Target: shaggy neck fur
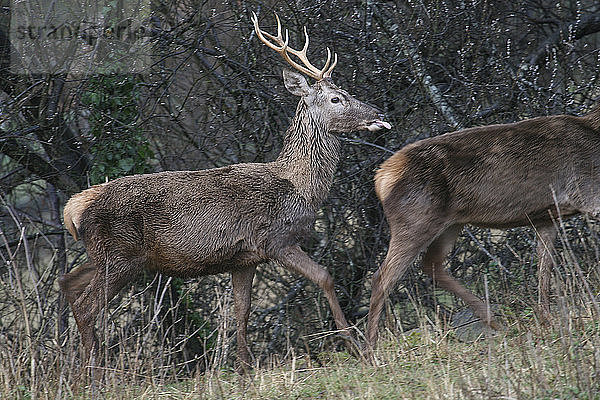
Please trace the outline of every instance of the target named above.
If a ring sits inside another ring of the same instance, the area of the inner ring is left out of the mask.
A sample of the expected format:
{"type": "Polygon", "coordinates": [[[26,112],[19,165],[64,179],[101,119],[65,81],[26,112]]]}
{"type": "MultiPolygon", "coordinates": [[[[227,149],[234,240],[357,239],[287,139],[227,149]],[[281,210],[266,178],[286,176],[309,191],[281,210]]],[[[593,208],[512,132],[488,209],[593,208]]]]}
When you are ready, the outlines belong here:
{"type": "Polygon", "coordinates": [[[301,99],[294,118],[286,133],[282,150],[275,163],[278,164],[284,178],[292,182],[298,191],[315,209],[319,207],[326,197],[332,184],[333,178],[340,156],[340,143],[337,137],[329,132],[325,122],[320,114],[313,111],[301,99]]]}

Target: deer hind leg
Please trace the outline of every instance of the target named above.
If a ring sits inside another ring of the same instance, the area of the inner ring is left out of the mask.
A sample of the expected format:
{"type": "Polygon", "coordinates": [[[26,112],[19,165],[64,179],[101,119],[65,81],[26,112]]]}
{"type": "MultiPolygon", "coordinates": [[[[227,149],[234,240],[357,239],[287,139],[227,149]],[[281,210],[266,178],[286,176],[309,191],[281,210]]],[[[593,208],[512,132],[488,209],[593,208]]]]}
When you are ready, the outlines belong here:
{"type": "Polygon", "coordinates": [[[90,283],[96,272],[96,268],[92,262],[87,262],[70,271],[70,272],[63,275],[59,278],[59,285],[71,308],[76,300],[90,283]]]}
{"type": "Polygon", "coordinates": [[[422,268],[425,273],[430,276],[435,284],[462,299],[474,312],[480,319],[494,329],[499,329],[498,325],[494,320],[487,304],[474,295],[456,280],[450,276],[443,266],[443,263],[447,255],[451,250],[456,239],[462,228],[462,225],[455,225],[447,229],[438,236],[428,247],[423,256],[423,264],[422,268]]]}
{"type": "MultiPolygon", "coordinates": [[[[140,270],[131,268],[129,264],[122,263],[117,265],[111,265],[107,268],[103,267],[97,268],[92,278],[86,288],[72,304],[72,309],[80,334],[86,360],[90,362],[93,368],[99,354],[99,344],[95,332],[95,325],[97,316],[104,307],[126,284],[131,282],[135,275],[132,271],[136,272],[140,270]]],[[[92,375],[95,373],[92,368],[92,375]]]]}
{"type": "Polygon", "coordinates": [[[251,359],[246,337],[248,320],[250,311],[252,283],[256,268],[256,266],[251,266],[232,272],[232,281],[234,300],[234,307],[237,325],[237,341],[238,365],[237,369],[238,373],[245,373],[251,366],[251,359]]]}
{"type": "Polygon", "coordinates": [[[281,263],[285,268],[301,274],[319,286],[325,294],[332,312],[337,329],[344,330],[348,328],[348,324],[340,306],[334,288],[334,282],[331,276],[326,269],[314,261],[303,251],[297,246],[293,246],[287,248],[274,258],[281,263]]]}
{"type": "Polygon", "coordinates": [[[384,304],[390,290],[403,276],[423,247],[430,238],[428,235],[427,239],[415,240],[409,236],[408,232],[396,233],[392,231],[392,235],[390,240],[387,254],[383,262],[379,268],[375,273],[372,280],[372,294],[371,294],[367,328],[367,358],[372,358],[372,354],[378,337],[378,327],[384,304]]]}
{"type": "Polygon", "coordinates": [[[542,320],[548,320],[550,316],[549,302],[550,280],[551,280],[552,268],[555,262],[553,256],[555,252],[554,244],[557,234],[557,229],[553,224],[541,227],[537,227],[537,231],[538,241],[537,246],[538,268],[538,303],[540,307],[542,320]]]}

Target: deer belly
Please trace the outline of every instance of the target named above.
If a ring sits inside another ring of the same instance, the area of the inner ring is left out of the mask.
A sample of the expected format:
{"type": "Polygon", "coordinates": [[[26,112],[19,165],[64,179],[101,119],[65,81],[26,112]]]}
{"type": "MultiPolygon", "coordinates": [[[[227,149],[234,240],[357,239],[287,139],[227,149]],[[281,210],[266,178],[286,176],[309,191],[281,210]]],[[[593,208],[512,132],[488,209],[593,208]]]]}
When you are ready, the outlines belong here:
{"type": "Polygon", "coordinates": [[[560,216],[567,217],[578,214],[578,210],[574,208],[567,203],[557,205],[549,203],[545,204],[530,204],[513,200],[504,203],[490,204],[486,207],[480,207],[463,214],[461,219],[463,223],[469,223],[477,226],[489,228],[510,228],[524,226],[529,226],[533,224],[541,223],[545,224],[550,223],[557,218],[560,210],[560,216]]]}
{"type": "Polygon", "coordinates": [[[254,251],[241,250],[232,254],[224,255],[215,255],[207,257],[192,257],[180,255],[168,257],[164,257],[164,255],[155,253],[148,257],[145,265],[148,270],[161,273],[169,276],[180,277],[197,277],[229,272],[242,268],[256,265],[268,261],[262,252],[254,251]]]}

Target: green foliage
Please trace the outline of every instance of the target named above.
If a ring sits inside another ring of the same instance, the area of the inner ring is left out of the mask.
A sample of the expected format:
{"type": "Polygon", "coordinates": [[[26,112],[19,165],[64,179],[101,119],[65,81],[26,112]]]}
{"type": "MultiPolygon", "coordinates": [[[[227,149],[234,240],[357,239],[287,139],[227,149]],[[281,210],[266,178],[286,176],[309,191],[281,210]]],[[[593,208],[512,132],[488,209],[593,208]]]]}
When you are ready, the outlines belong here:
{"type": "Polygon", "coordinates": [[[20,386],[17,386],[15,391],[14,394],[16,399],[20,399],[27,400],[32,398],[30,390],[27,387],[23,385],[18,385],[20,386]]]}
{"type": "Polygon", "coordinates": [[[87,87],[81,97],[81,103],[90,110],[89,123],[93,143],[90,149],[94,162],[90,172],[90,182],[95,184],[124,175],[144,173],[150,170],[149,161],[154,155],[142,131],[136,124],[139,115],[138,108],[139,93],[137,87],[138,80],[135,76],[127,75],[100,75],[89,79],[87,87]]]}

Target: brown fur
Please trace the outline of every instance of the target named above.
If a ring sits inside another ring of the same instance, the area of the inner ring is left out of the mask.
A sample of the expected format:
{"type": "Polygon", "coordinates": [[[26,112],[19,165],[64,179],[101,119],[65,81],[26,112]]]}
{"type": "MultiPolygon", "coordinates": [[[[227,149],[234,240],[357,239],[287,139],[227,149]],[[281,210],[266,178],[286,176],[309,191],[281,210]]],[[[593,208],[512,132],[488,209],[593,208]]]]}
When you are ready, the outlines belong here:
{"type": "Polygon", "coordinates": [[[100,184],[92,187],[71,197],[65,205],[63,213],[65,226],[71,235],[77,240],[79,239],[78,232],[80,225],[81,215],[88,207],[101,193],[105,184],[100,184]]]}
{"type": "Polygon", "coordinates": [[[175,276],[199,276],[228,272],[232,274],[234,302],[237,322],[238,356],[242,370],[251,364],[246,338],[246,328],[250,307],[252,281],[257,265],[271,260],[310,279],[324,291],[338,329],[347,329],[347,323],[334,292],[333,280],[327,271],[308,257],[300,248],[301,241],[312,228],[315,216],[330,188],[339,158],[339,140],[332,132],[347,132],[381,126],[380,111],[353,98],[328,80],[319,81],[310,87],[301,75],[287,71],[284,75],[286,86],[292,93],[301,96],[296,115],[285,136],[284,146],[278,158],[270,163],[241,164],[201,171],[172,171],[123,177],[73,196],[65,208],[65,223],[72,235],[83,239],[94,273],[89,275],[87,268],[69,273],[61,282],[61,286],[71,305],[86,353],[93,355],[99,349],[94,329],[95,319],[104,304],[145,269],[175,276]],[[81,282],[88,282],[84,290],[81,282]],[[329,101],[336,96],[340,101],[329,101]]]}
{"type": "Polygon", "coordinates": [[[390,227],[391,236],[387,256],[373,278],[367,337],[371,349],[375,345],[380,317],[388,290],[395,285],[419,253],[423,250],[423,270],[434,279],[435,283],[463,299],[479,317],[493,327],[497,326],[485,303],[472,294],[449,275],[442,265],[463,225],[470,224],[485,227],[504,228],[533,225],[539,235],[538,252],[539,301],[544,315],[548,315],[550,273],[552,265],[553,242],[556,235],[552,217],[586,213],[597,214],[600,210],[600,106],[584,117],[562,115],[536,118],[510,124],[471,128],[419,141],[405,147],[383,163],[376,176],[376,189],[390,227]]]}
{"type": "Polygon", "coordinates": [[[381,202],[388,196],[390,190],[403,175],[407,166],[408,159],[403,152],[398,152],[382,163],[375,175],[375,187],[376,193],[381,202]]]}
{"type": "Polygon", "coordinates": [[[96,267],[91,263],[87,262],[75,268],[68,273],[60,277],[59,281],[59,285],[64,293],[69,304],[72,305],[85,289],[95,274],[96,272],[96,267]]]}

